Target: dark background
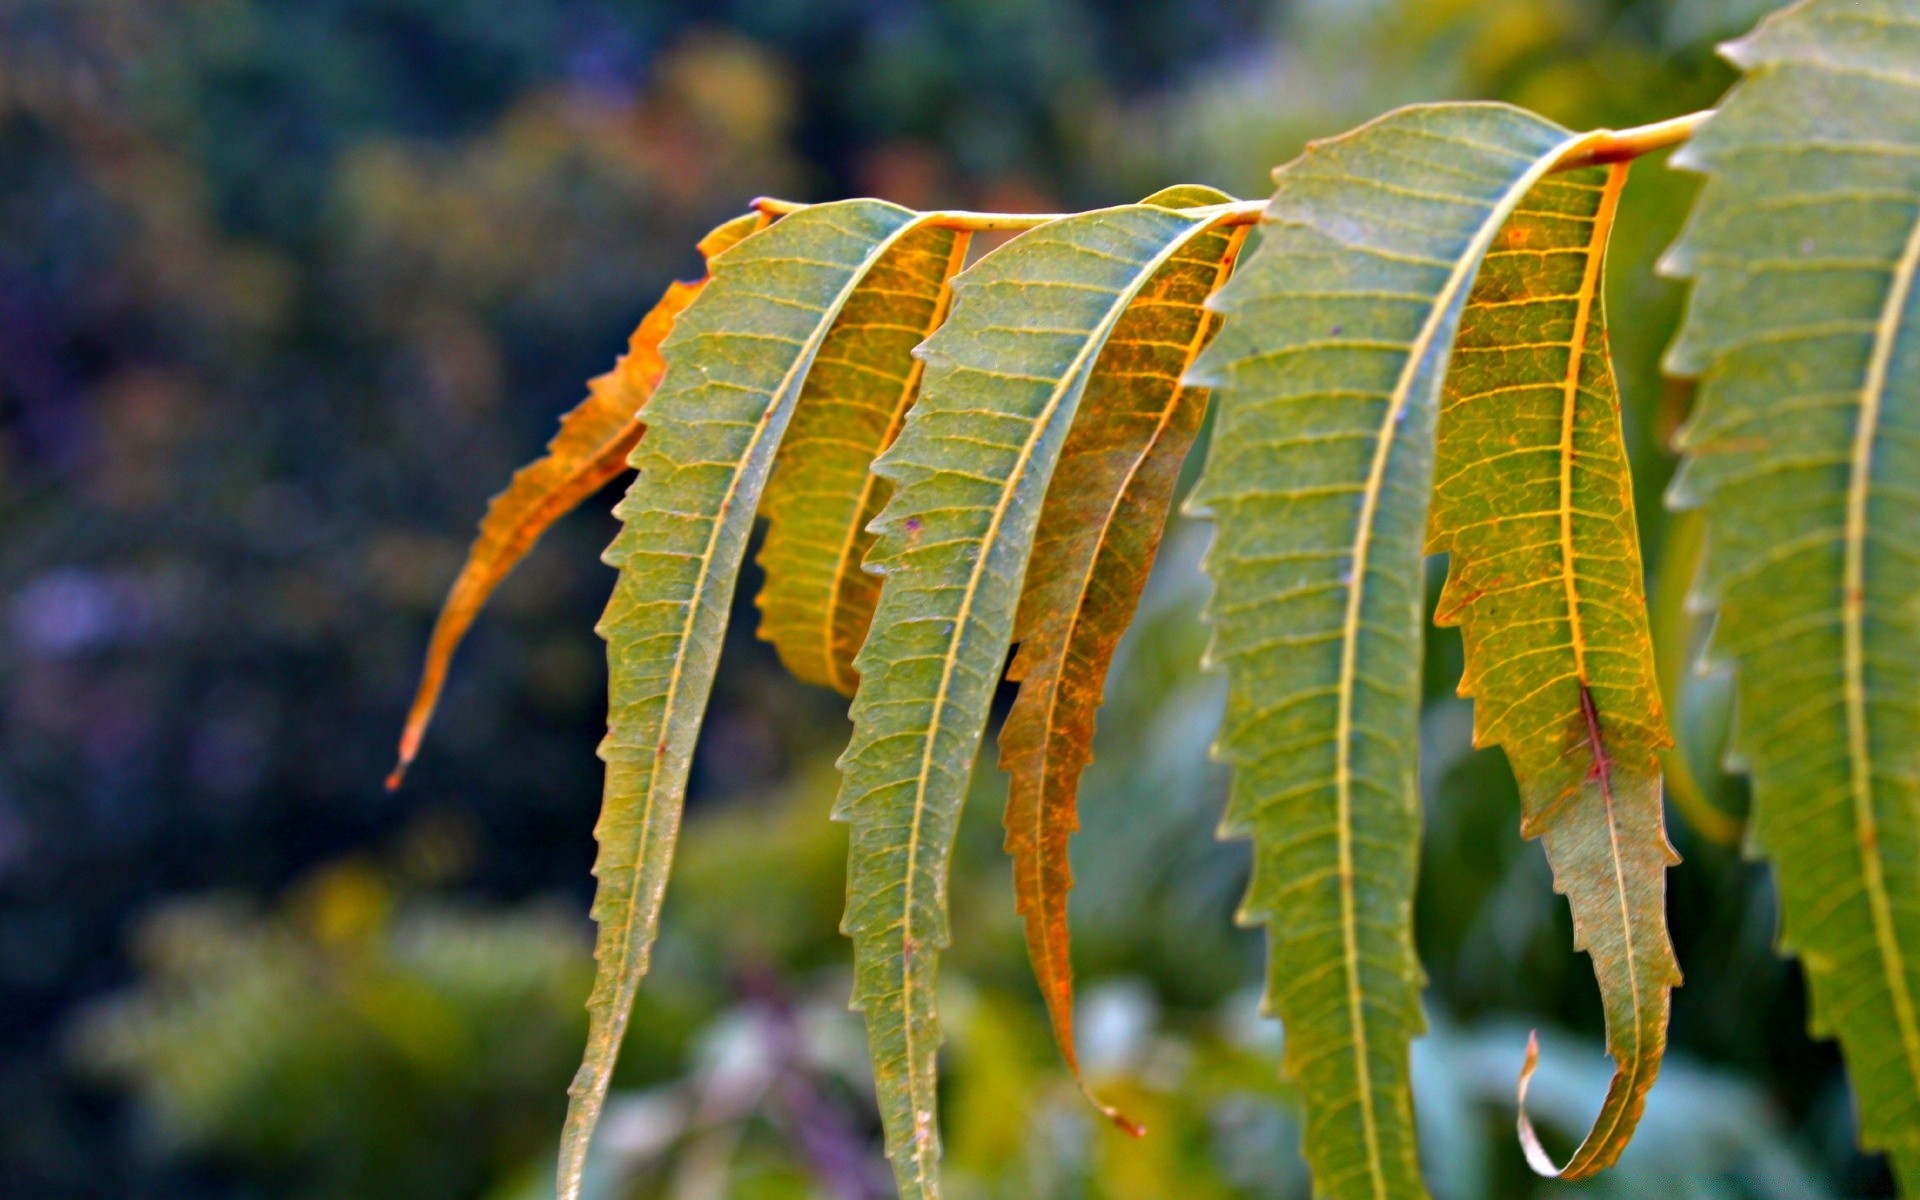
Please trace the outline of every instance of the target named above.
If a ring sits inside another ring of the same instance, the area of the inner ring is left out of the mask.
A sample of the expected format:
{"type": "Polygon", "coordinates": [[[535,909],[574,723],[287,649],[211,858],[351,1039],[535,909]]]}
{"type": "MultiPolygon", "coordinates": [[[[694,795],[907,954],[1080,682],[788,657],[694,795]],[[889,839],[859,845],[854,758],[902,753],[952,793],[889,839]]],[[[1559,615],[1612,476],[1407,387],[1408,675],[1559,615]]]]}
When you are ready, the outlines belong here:
{"type": "MultiPolygon", "coordinates": [[[[380,790],[429,623],[487,497],[538,447],[670,278],[698,270],[693,241],[762,192],[809,200],[870,193],[911,205],[1048,210],[1115,204],[1183,180],[1259,195],[1271,165],[1398,102],[1456,97],[1509,98],[1571,125],[1628,125],[1708,105],[1732,77],[1710,51],[1766,7],[1738,0],[1406,0],[535,2],[465,0],[0,0],[0,1197],[538,1197],[579,1039],[604,676],[591,626],[608,589],[609,494],[561,524],[504,589],[460,656],[439,722],[403,792],[380,790]]],[[[1087,795],[1075,909],[1089,1062],[1156,1132],[1136,1145],[1093,1125],[1052,1059],[997,850],[998,773],[984,767],[956,866],[947,1134],[957,1196],[1305,1196],[1292,1107],[1272,1071],[1277,1033],[1249,1015],[1260,946],[1228,924],[1245,850],[1211,843],[1222,781],[1204,759],[1219,694],[1197,671],[1200,531],[1181,521],[1117,674],[1087,795]]],[[[1887,1195],[1885,1170],[1857,1154],[1838,1056],[1806,1038],[1798,975],[1770,953],[1774,905],[1764,872],[1718,841],[1744,801],[1715,767],[1725,688],[1698,680],[1676,704],[1697,786],[1678,791],[1673,922],[1689,983],[1675,1002],[1675,1051],[1628,1162],[1584,1190],[1533,1184],[1511,1142],[1511,1084],[1527,1026],[1549,1030],[1540,1109],[1565,1145],[1604,1090],[1598,1000],[1497,755],[1470,752],[1453,634],[1432,642],[1425,752],[1430,834],[1419,916],[1434,1028],[1417,1066],[1429,1171],[1439,1195],[1887,1195]]],[[[747,579],[695,769],[687,843],[594,1184],[602,1197],[836,1197],[884,1194],[837,919],[844,834],[823,820],[844,705],[784,678],[753,630],[747,579]]],[[[1672,603],[1691,568],[1690,529],[1661,513],[1666,440],[1688,397],[1656,372],[1680,297],[1651,267],[1682,217],[1692,184],[1648,161],[1629,190],[1609,292],[1664,654],[1680,662],[1697,634],[1672,603]]]]}

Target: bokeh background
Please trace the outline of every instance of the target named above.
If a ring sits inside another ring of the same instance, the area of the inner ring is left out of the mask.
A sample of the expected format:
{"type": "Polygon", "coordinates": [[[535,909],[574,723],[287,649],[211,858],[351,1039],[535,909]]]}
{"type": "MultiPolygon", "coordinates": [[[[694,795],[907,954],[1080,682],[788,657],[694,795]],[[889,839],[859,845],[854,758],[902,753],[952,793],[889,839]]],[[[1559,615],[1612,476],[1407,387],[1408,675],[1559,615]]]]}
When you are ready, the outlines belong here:
{"type": "MultiPolygon", "coordinates": [[[[544,440],[670,277],[697,270],[694,239],[757,194],[1040,210],[1108,205],[1186,180],[1254,196],[1300,144],[1414,99],[1507,98],[1572,125],[1628,125],[1708,105],[1732,77],[1711,52],[1767,6],[1746,0],[0,0],[0,1197],[534,1200],[543,1195],[582,1022],[604,675],[591,625],[608,590],[609,494],[558,527],[508,584],[464,651],[424,757],[398,796],[380,790],[427,628],[486,499],[544,440]]],[[[1454,634],[1431,639],[1423,736],[1427,847],[1417,916],[1432,1030],[1415,1054],[1425,1156],[1437,1196],[1805,1197],[1891,1194],[1883,1165],[1858,1153],[1837,1054],[1807,1037],[1798,972],[1771,952],[1775,907],[1766,872],[1739,857],[1742,785],[1718,772],[1726,686],[1686,670],[1701,631],[1683,608],[1699,530],[1661,511],[1667,440],[1690,396],[1657,372],[1681,296],[1653,270],[1694,185],[1647,160],[1629,190],[1608,281],[1662,653],[1683,731],[1674,777],[1674,934],[1689,980],[1674,1003],[1674,1047],[1637,1141],[1617,1171],[1579,1188],[1531,1181],[1512,1139],[1512,1087],[1528,1027],[1544,1033],[1538,1114],[1564,1149],[1597,1106],[1607,1074],[1595,988],[1497,753],[1472,752],[1454,634]]],[[[965,1200],[1307,1197],[1295,1106],[1274,1072],[1281,1032],[1256,1014],[1259,938],[1230,925],[1247,851],[1212,841],[1224,779],[1207,760],[1221,684],[1199,672],[1202,529],[1178,518],[1104,711],[1074,858],[1084,1055],[1098,1084],[1152,1129],[1136,1143],[1099,1124],[1059,1069],[1024,959],[998,829],[1002,781],[983,764],[954,867],[955,939],[942,986],[950,1040],[945,1108],[952,1194],[965,1200]]],[[[590,1185],[597,1200],[859,1200],[888,1193],[838,920],[845,833],[826,821],[845,705],[785,679],[753,633],[745,586],[706,728],[661,945],[624,1056],[590,1185]]]]}

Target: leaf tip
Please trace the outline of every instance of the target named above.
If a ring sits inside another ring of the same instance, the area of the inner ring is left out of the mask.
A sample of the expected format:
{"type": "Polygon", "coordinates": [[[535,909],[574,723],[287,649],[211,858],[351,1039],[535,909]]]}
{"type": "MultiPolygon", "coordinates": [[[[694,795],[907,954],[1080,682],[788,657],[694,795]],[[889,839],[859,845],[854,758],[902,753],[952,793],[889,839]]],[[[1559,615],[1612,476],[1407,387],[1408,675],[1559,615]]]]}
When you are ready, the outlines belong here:
{"type": "MultiPolygon", "coordinates": [[[[1145,1126],[1131,1119],[1118,1109],[1094,1100],[1096,1106],[1105,1118],[1125,1134],[1136,1139],[1144,1138],[1147,1131],[1145,1126]]],[[[1088,1099],[1093,1100],[1091,1092],[1088,1099]]]]}
{"type": "Polygon", "coordinates": [[[406,774],[416,757],[423,739],[426,721],[417,712],[410,715],[399,744],[397,762],[383,782],[385,790],[390,793],[398,791],[402,785],[406,774]]]}
{"type": "Polygon", "coordinates": [[[1526,1101],[1531,1081],[1539,1063],[1539,1048],[1537,1030],[1530,1030],[1525,1058],[1517,1083],[1516,1099],[1518,1136],[1529,1167],[1537,1174],[1544,1177],[1557,1177],[1562,1173],[1553,1163],[1540,1141],[1526,1110],[1526,1101]]]}

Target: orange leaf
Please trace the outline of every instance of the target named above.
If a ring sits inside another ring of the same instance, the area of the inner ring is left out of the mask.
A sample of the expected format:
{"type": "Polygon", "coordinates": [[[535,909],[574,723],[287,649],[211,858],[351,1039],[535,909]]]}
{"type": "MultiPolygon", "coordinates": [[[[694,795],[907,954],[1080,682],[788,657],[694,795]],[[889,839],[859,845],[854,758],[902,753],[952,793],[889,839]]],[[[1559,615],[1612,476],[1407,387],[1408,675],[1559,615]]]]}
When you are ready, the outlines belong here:
{"type": "MultiPolygon", "coordinates": [[[[1203,304],[1229,273],[1245,232],[1243,228],[1207,233],[1162,269],[1119,323],[1097,362],[1044,502],[1014,629],[1019,648],[1008,674],[1021,688],[1000,734],[1001,766],[1010,776],[1005,848],[1013,858],[1017,905],[1025,921],[1029,951],[1064,1060],[1080,1078],[1072,1024],[1073,989],[1066,896],[1072,884],[1067,840],[1078,826],[1076,807],[1078,778],[1091,760],[1095,716],[1112,656],[1135,611],[1158,547],[1179,471],[1205,414],[1207,390],[1181,385],[1182,376],[1218,324],[1203,304]]],[[[1141,1129],[1087,1093],[1111,1120],[1137,1136],[1141,1129]]]]}
{"type": "MultiPolygon", "coordinates": [[[[678,317],[699,295],[705,280],[673,283],[631,335],[628,350],[611,371],[589,381],[589,397],[565,415],[544,456],[515,473],[507,488],[491,500],[465,564],[448,595],[431,634],[425,665],[401,738],[398,763],[385,783],[389,790],[398,788],[420,745],[443,688],[453,654],[489,597],[549,527],[628,468],[627,458],[645,431],[638,414],[666,369],[658,348],[678,317]]],[[[709,261],[764,226],[767,219],[756,212],[716,227],[698,245],[709,261]]]]}

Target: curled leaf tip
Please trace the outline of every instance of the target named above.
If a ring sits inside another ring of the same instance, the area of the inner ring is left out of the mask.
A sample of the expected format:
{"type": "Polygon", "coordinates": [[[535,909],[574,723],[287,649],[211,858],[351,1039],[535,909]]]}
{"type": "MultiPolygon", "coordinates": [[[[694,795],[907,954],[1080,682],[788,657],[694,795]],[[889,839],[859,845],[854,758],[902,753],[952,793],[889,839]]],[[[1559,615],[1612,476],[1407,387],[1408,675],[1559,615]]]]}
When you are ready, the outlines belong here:
{"type": "Polygon", "coordinates": [[[1537,1030],[1530,1031],[1524,1063],[1518,1079],[1516,1100],[1517,1112],[1517,1130],[1526,1160],[1532,1170],[1544,1177],[1559,1177],[1562,1173],[1545,1150],[1526,1111],[1526,1100],[1532,1078],[1538,1066],[1539,1052],[1537,1030]]]}

